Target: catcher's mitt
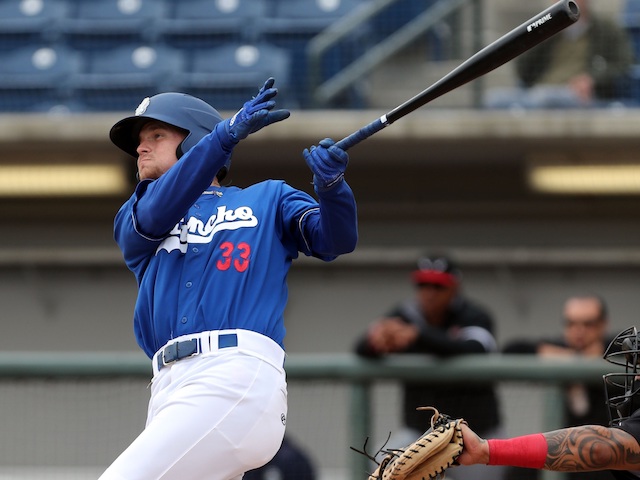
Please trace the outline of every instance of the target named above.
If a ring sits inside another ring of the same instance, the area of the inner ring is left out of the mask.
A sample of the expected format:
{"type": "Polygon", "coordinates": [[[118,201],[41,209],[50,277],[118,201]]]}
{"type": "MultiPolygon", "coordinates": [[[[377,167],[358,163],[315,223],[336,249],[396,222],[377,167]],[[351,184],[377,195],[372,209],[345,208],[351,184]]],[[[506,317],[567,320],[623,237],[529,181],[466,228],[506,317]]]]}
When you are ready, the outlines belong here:
{"type": "MultiPolygon", "coordinates": [[[[379,450],[386,454],[375,471],[370,475],[368,480],[433,480],[444,477],[445,470],[453,465],[463,448],[463,437],[460,425],[465,421],[461,419],[452,420],[449,416],[442,414],[434,407],[419,407],[418,410],[433,410],[433,415],[431,419],[431,427],[417,440],[403,449],[379,450]]],[[[365,442],[365,450],[360,452],[373,459],[371,455],[367,454],[365,442]]]]}

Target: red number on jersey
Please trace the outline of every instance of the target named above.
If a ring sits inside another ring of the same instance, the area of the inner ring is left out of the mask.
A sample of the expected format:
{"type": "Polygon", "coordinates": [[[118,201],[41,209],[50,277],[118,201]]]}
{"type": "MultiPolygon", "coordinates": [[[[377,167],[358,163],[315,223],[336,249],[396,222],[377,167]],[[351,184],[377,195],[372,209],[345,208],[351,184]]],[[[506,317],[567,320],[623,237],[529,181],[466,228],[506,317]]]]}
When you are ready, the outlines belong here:
{"type": "Polygon", "coordinates": [[[232,242],[223,242],[220,246],[222,253],[222,259],[217,261],[217,268],[224,271],[228,270],[232,265],[239,272],[243,272],[249,267],[250,248],[249,244],[242,242],[237,245],[237,248],[232,242]],[[237,251],[236,255],[233,254],[237,251]]]}
{"type": "Polygon", "coordinates": [[[222,259],[217,261],[217,268],[224,271],[228,270],[231,265],[232,255],[234,249],[234,245],[230,242],[224,242],[219,246],[222,251],[222,259]]]}

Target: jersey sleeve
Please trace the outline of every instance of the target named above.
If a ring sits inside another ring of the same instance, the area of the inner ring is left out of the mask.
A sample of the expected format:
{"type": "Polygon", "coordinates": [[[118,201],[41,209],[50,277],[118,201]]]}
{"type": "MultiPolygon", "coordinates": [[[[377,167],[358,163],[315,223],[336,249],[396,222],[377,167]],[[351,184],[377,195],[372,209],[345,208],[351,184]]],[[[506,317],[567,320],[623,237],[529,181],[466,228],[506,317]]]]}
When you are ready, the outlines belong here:
{"type": "Polygon", "coordinates": [[[319,202],[300,213],[296,221],[297,234],[299,241],[298,250],[308,256],[313,256],[326,261],[334,260],[339,255],[351,252],[355,249],[358,237],[357,218],[357,209],[353,193],[346,181],[342,181],[329,190],[318,193],[319,202]]]}

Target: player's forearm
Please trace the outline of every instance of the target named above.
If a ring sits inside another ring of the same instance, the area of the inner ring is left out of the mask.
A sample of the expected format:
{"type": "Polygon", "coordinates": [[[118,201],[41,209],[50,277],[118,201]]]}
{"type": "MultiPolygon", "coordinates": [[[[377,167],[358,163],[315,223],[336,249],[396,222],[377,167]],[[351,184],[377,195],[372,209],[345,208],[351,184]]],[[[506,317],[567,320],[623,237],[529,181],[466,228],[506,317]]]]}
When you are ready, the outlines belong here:
{"type": "Polygon", "coordinates": [[[578,472],[612,470],[640,470],[640,448],[634,437],[619,429],[593,425],[586,425],[561,429],[549,432],[526,435],[507,439],[495,439],[483,440],[467,430],[464,441],[469,440],[469,444],[465,446],[469,451],[462,458],[463,464],[486,463],[490,465],[501,465],[569,472],[578,472]]]}
{"type": "Polygon", "coordinates": [[[358,240],[357,211],[355,200],[352,192],[347,183],[343,180],[327,191],[318,193],[320,209],[319,229],[315,232],[312,251],[326,255],[339,255],[351,252],[355,249],[358,240]]]}
{"type": "Polygon", "coordinates": [[[640,470],[640,448],[637,441],[632,436],[620,429],[593,425],[568,428],[558,430],[544,434],[548,445],[548,451],[544,469],[559,471],[590,471],[611,469],[632,470],[640,470]]]}
{"type": "Polygon", "coordinates": [[[422,331],[410,350],[417,353],[425,353],[432,354],[444,357],[466,354],[477,354],[488,353],[482,343],[473,339],[458,340],[460,339],[451,338],[446,332],[436,328],[428,327],[422,331]]]}

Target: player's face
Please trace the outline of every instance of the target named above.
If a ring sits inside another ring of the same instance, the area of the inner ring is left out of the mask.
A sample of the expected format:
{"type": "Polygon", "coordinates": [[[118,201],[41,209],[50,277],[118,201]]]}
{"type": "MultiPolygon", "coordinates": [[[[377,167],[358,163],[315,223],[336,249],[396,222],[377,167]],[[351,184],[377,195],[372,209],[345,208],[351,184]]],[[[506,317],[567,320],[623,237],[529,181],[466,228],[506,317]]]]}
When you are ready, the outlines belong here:
{"type": "Polygon", "coordinates": [[[174,165],[177,161],[177,149],[186,136],[185,132],[162,122],[152,121],[143,126],[139,135],[139,145],[137,149],[138,156],[137,165],[140,180],[147,179],[157,179],[174,165]]]}

